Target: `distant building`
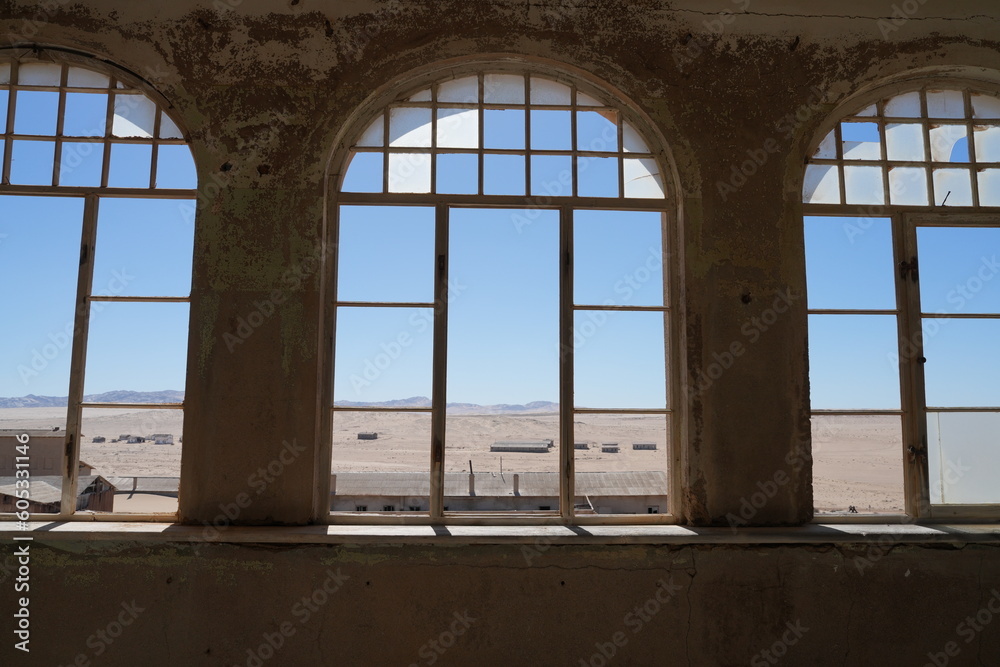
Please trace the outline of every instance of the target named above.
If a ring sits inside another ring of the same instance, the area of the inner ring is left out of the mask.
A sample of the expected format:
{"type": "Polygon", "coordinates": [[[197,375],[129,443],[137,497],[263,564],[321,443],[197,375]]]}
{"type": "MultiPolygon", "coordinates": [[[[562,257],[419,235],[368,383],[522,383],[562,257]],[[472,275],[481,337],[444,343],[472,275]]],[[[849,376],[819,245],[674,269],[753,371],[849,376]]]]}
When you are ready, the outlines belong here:
{"type": "MultiPolygon", "coordinates": [[[[113,512],[115,487],[106,479],[99,475],[79,475],[77,482],[77,494],[76,511],[113,512]]],[[[30,482],[27,511],[34,513],[59,513],[61,508],[63,481],[61,476],[32,476],[30,482]]],[[[16,485],[17,477],[0,477],[0,512],[15,512],[18,499],[16,485]]]]}
{"type": "Polygon", "coordinates": [[[60,475],[66,440],[66,432],[61,430],[31,430],[1,429],[0,434],[0,477],[14,477],[19,469],[25,469],[23,464],[27,462],[27,469],[33,478],[41,476],[60,475]],[[26,456],[17,449],[21,445],[15,437],[24,433],[29,436],[27,445],[24,449],[26,456]]]}
{"type": "Polygon", "coordinates": [[[173,434],[152,434],[148,439],[153,441],[156,445],[174,445],[173,434]]]}
{"type": "Polygon", "coordinates": [[[377,439],[378,435],[376,432],[359,432],[356,439],[363,440],[373,440],[377,439]]]}
{"type": "Polygon", "coordinates": [[[103,436],[96,436],[92,439],[92,443],[105,443],[107,439],[103,436]]]}
{"type": "Polygon", "coordinates": [[[633,444],[633,450],[656,450],[658,445],[654,442],[637,442],[633,444]]]}
{"type": "Polygon", "coordinates": [[[141,436],[129,435],[126,440],[127,444],[134,444],[143,443],[147,440],[141,436]]]}
{"type": "Polygon", "coordinates": [[[588,450],[590,445],[586,442],[578,442],[574,444],[574,449],[579,450],[588,450]]]}
{"type": "Polygon", "coordinates": [[[619,453],[620,449],[618,443],[603,443],[601,446],[602,453],[619,453]]]}
{"type": "Polygon", "coordinates": [[[498,441],[494,442],[490,449],[491,452],[521,452],[544,453],[550,451],[553,445],[553,440],[549,439],[544,440],[526,441],[498,441]]]}
{"type": "Polygon", "coordinates": [[[119,441],[126,441],[126,442],[132,437],[131,434],[120,434],[117,439],[119,441]]]}

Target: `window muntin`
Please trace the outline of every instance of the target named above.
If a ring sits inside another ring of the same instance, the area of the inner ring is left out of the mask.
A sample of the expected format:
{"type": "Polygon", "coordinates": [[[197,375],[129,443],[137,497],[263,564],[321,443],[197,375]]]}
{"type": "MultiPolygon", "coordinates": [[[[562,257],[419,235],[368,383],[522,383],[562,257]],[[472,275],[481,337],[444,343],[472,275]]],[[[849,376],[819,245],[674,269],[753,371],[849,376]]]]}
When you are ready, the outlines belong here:
{"type": "MultiPolygon", "coordinates": [[[[339,230],[332,421],[336,441],[341,425],[365,412],[386,419],[423,414],[432,420],[431,449],[424,454],[422,480],[409,480],[407,490],[430,495],[421,512],[432,519],[471,512],[505,516],[594,514],[583,493],[606,493],[609,486],[647,488],[666,507],[672,443],[667,396],[670,321],[665,268],[665,193],[657,162],[647,143],[621,110],[573,84],[532,74],[485,71],[437,82],[390,105],[367,127],[351,150],[336,212],[348,225],[339,230]],[[608,364],[595,353],[575,361],[576,338],[582,347],[593,335],[593,320],[601,321],[600,333],[649,352],[641,368],[634,364],[623,376],[653,375],[653,397],[637,401],[573,406],[573,367],[584,373],[608,364]],[[602,454],[596,441],[583,468],[573,497],[558,478],[574,466],[572,424],[594,421],[604,429],[635,420],[650,422],[635,439],[659,443],[655,450],[637,450],[645,467],[660,470],[635,481],[625,463],[630,455],[602,454]],[[396,318],[398,331],[370,336],[367,354],[357,348],[358,337],[340,329],[340,320],[363,311],[385,314],[394,309],[408,312],[396,318]],[[533,428],[521,428],[512,417],[468,413],[468,391],[484,395],[474,400],[494,406],[531,401],[533,428]],[[357,396],[373,388],[358,371],[368,360],[370,374],[388,387],[400,386],[392,376],[407,376],[432,390],[409,398],[393,395],[357,396]],[[404,275],[392,288],[367,290],[362,301],[352,284],[376,285],[373,249],[364,260],[353,253],[372,246],[404,275]],[[420,359],[419,374],[401,371],[408,359],[420,359]],[[526,386],[548,387],[538,396],[522,396],[526,386]],[[372,227],[367,241],[352,237],[367,223],[372,227]],[[573,283],[591,291],[574,300],[573,283]],[[435,292],[425,296],[432,276],[435,292]],[[552,503],[537,503],[539,493],[552,503]]],[[[339,512],[361,504],[341,497],[342,481],[355,473],[334,450],[332,507],[339,521],[350,518],[339,512]]],[[[411,453],[428,441],[423,431],[398,438],[411,453]]],[[[373,451],[371,455],[389,470],[414,467],[373,451]]],[[[627,513],[648,516],[645,496],[627,513]]],[[[369,499],[364,505],[387,506],[386,501],[369,499]]],[[[400,495],[394,507],[412,506],[400,495]]],[[[375,431],[376,418],[365,427],[375,431]]]]}
{"type": "Polygon", "coordinates": [[[808,162],[803,189],[810,324],[810,378],[813,414],[814,472],[817,511],[891,512],[901,495],[911,516],[993,516],[1000,499],[992,480],[1000,467],[995,422],[1000,415],[1000,400],[990,379],[1000,370],[994,343],[1000,319],[993,277],[1000,270],[994,259],[1000,251],[1000,216],[993,180],[1000,156],[992,142],[1000,130],[1000,97],[972,87],[935,87],[930,85],[884,98],[843,119],[824,137],[808,162]],[[868,506],[854,500],[866,494],[894,502],[868,506]]]}
{"type": "Polygon", "coordinates": [[[151,514],[176,512],[183,414],[183,397],[193,242],[191,218],[196,180],[191,152],[180,130],[160,106],[114,70],[93,71],[80,58],[65,62],[22,59],[0,63],[0,121],[4,130],[0,192],[0,266],[12,275],[3,284],[20,286],[2,296],[4,311],[33,324],[29,327],[4,330],[2,346],[15,373],[4,373],[2,396],[18,397],[28,394],[49,398],[26,402],[43,406],[22,409],[6,425],[16,430],[2,434],[4,450],[18,430],[30,429],[32,458],[31,512],[70,517],[76,512],[151,514]]]}

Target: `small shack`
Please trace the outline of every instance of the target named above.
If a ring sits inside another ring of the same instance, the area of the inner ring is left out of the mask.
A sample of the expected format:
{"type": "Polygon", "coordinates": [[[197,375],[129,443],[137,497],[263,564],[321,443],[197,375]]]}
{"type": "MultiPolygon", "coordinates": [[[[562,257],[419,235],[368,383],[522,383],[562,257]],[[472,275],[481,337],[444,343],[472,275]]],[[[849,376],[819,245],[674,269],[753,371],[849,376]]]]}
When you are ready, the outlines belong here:
{"type": "Polygon", "coordinates": [[[544,453],[549,451],[553,445],[553,440],[547,438],[546,440],[528,441],[495,441],[489,450],[492,452],[510,452],[533,453],[544,453]]]}
{"type": "Polygon", "coordinates": [[[601,448],[602,453],[619,453],[620,448],[618,443],[602,443],[601,448]]]}
{"type": "Polygon", "coordinates": [[[658,445],[654,442],[634,442],[633,445],[633,450],[656,450],[658,445]]]}
{"type": "Polygon", "coordinates": [[[359,432],[356,439],[363,440],[375,440],[378,436],[377,432],[359,432]]]}

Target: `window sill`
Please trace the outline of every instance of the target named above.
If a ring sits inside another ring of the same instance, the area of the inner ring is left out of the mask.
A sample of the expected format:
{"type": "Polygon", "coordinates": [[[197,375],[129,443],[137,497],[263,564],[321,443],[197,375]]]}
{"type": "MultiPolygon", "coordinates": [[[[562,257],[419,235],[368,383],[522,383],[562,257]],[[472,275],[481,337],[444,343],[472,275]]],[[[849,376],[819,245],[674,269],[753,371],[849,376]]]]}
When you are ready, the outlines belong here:
{"type": "Polygon", "coordinates": [[[67,522],[30,522],[27,530],[16,530],[16,524],[0,525],[0,542],[29,537],[38,542],[107,542],[257,544],[402,544],[450,546],[472,544],[608,545],[617,544],[668,545],[717,544],[725,545],[885,543],[898,544],[935,544],[1000,543],[1000,524],[945,524],[923,525],[865,524],[811,524],[793,527],[725,528],[695,528],[672,525],[622,526],[419,526],[355,525],[279,526],[240,526],[219,528],[161,523],[71,521],[67,522]]]}

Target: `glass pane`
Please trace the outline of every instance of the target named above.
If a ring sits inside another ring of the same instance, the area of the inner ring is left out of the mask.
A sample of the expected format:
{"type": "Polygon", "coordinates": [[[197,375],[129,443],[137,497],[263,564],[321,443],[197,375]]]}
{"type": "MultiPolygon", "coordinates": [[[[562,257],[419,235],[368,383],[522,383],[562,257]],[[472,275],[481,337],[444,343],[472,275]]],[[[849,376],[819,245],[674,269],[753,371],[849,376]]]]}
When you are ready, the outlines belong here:
{"type": "MultiPolygon", "coordinates": [[[[0,396],[13,398],[31,395],[38,397],[55,397],[55,404],[46,404],[28,411],[25,415],[42,415],[32,410],[62,406],[60,421],[65,426],[65,398],[68,394],[71,349],[74,321],[77,277],[81,247],[83,200],[77,198],[0,196],[0,284],[5,286],[0,292],[0,310],[7,315],[8,326],[0,327],[0,396]]],[[[17,425],[38,428],[53,426],[29,421],[17,425]]],[[[24,406],[35,405],[29,399],[24,406]]],[[[20,420],[20,412],[11,416],[20,420]]]]}
{"type": "Polygon", "coordinates": [[[966,125],[938,125],[930,128],[931,157],[933,161],[950,162],[969,162],[969,156],[967,130],[966,125]]]}
{"type": "Polygon", "coordinates": [[[570,87],[548,79],[532,76],[530,80],[531,84],[530,99],[532,105],[570,105],[571,101],[571,91],[570,87]]]}
{"type": "Polygon", "coordinates": [[[965,118],[965,106],[962,92],[957,90],[943,90],[939,91],[931,90],[926,91],[927,107],[927,114],[929,118],[965,118]]]}
{"type": "Polygon", "coordinates": [[[433,208],[382,206],[341,206],[340,213],[338,272],[338,299],[343,301],[434,302],[434,248],[435,216],[433,208]]]}
{"type": "Polygon", "coordinates": [[[623,122],[623,143],[624,152],[648,153],[650,152],[647,144],[639,132],[627,122],[623,122]]]}
{"type": "Polygon", "coordinates": [[[389,127],[389,145],[396,147],[431,147],[431,110],[427,108],[406,107],[391,108],[389,127]]]}
{"type": "Polygon", "coordinates": [[[58,513],[61,508],[63,456],[66,440],[66,408],[29,407],[25,408],[0,408],[0,512],[58,513]],[[19,492],[23,493],[23,488],[17,488],[17,472],[28,470],[28,497],[19,497],[19,492]]]}
{"type": "Polygon", "coordinates": [[[525,79],[523,75],[494,74],[485,74],[484,79],[484,103],[491,104],[525,104],[525,79]]]}
{"type": "Polygon", "coordinates": [[[997,258],[1000,253],[1000,228],[967,228],[917,227],[917,234],[920,257],[920,291],[922,311],[926,313],[1000,313],[1000,280],[993,280],[1000,270],[997,258]]]}
{"type": "Polygon", "coordinates": [[[438,109],[437,114],[437,145],[441,148],[479,148],[479,111],[475,109],[438,109]]]}
{"type": "Polygon", "coordinates": [[[843,159],[877,160],[881,158],[881,149],[878,123],[852,122],[845,122],[840,124],[843,144],[843,159]]]}
{"type": "Polygon", "coordinates": [[[484,158],[484,194],[501,195],[525,195],[525,157],[520,155],[506,155],[486,154],[484,158]]]}
{"type": "Polygon", "coordinates": [[[920,97],[919,93],[914,91],[893,97],[885,102],[884,116],[889,117],[917,118],[922,116],[921,110],[920,97]]]}
{"type": "Polygon", "coordinates": [[[59,178],[59,184],[65,186],[99,186],[101,182],[104,154],[104,144],[96,142],[63,142],[62,147],[59,178]]]}
{"type": "Polygon", "coordinates": [[[161,111],[160,114],[161,120],[160,122],[159,135],[161,139],[183,139],[183,134],[175,122],[166,114],[161,111]]]}
{"type": "Polygon", "coordinates": [[[832,165],[808,165],[806,169],[803,188],[803,203],[840,203],[840,195],[839,172],[837,167],[832,165]]]}
{"type": "Polygon", "coordinates": [[[425,413],[377,412],[334,412],[332,421],[333,437],[330,508],[334,512],[392,512],[429,511],[431,416],[425,413]]]}
{"type": "Polygon", "coordinates": [[[536,110],[531,110],[531,148],[535,150],[572,150],[571,133],[571,112],[567,110],[536,110]]]}
{"type": "Polygon", "coordinates": [[[966,169],[933,169],[933,179],[936,205],[959,206],[972,206],[971,173],[966,169]]]}
{"type": "Polygon", "coordinates": [[[131,513],[172,513],[177,511],[183,431],[183,411],[175,409],[137,409],[101,408],[97,409],[84,409],[81,430],[80,475],[100,476],[116,488],[109,498],[101,499],[100,505],[89,508],[97,511],[131,513]]]}
{"type": "Polygon", "coordinates": [[[56,134],[59,98],[59,93],[44,91],[30,91],[22,90],[16,92],[16,109],[14,123],[14,132],[18,134],[54,136],[56,134]]]}
{"type": "Polygon", "coordinates": [[[602,311],[577,310],[575,314],[573,335],[575,354],[575,407],[598,408],[646,408],[661,409],[666,407],[666,391],[664,325],[665,314],[655,312],[602,311]]]}
{"type": "Polygon", "coordinates": [[[811,404],[813,409],[899,409],[900,395],[896,315],[820,315],[809,315],[809,352],[811,404]]]}
{"type": "Polygon", "coordinates": [[[478,175],[479,165],[478,155],[472,154],[453,154],[441,153],[436,156],[437,163],[436,186],[438,193],[449,194],[477,194],[479,183],[478,175]]]}
{"type": "Polygon", "coordinates": [[[889,160],[912,161],[925,162],[923,126],[918,123],[909,123],[893,124],[886,124],[886,133],[887,155],[889,160]]]}
{"type": "Polygon", "coordinates": [[[997,96],[973,92],[971,92],[971,98],[974,114],[974,118],[981,119],[1000,119],[1000,100],[997,96]]]}
{"type": "Polygon", "coordinates": [[[831,130],[820,143],[813,155],[814,158],[823,159],[836,159],[836,142],[835,131],[831,130]]]}
{"type": "Polygon", "coordinates": [[[107,95],[103,94],[75,93],[67,93],[63,130],[63,135],[70,136],[104,137],[106,135],[107,95]]]}
{"type": "Polygon", "coordinates": [[[525,115],[523,110],[497,110],[489,109],[484,111],[484,144],[486,149],[525,149],[525,115]]]}
{"type": "Polygon", "coordinates": [[[931,502],[935,504],[973,504],[1000,503],[1000,488],[997,484],[997,472],[1000,468],[1000,443],[997,438],[1000,433],[1000,413],[994,412],[962,413],[958,412],[928,412],[928,458],[931,502]]]}
{"type": "Polygon", "coordinates": [[[470,76],[459,79],[444,82],[438,85],[437,97],[439,102],[477,103],[478,99],[478,76],[470,76]]]}
{"type": "Polygon", "coordinates": [[[383,192],[383,153],[372,153],[365,152],[352,154],[349,165],[340,189],[345,192],[383,192]]]}
{"type": "Polygon", "coordinates": [[[578,195],[585,197],[619,197],[619,158],[611,158],[589,157],[579,156],[577,160],[578,182],[578,195]]]}
{"type": "Polygon", "coordinates": [[[190,295],[192,267],[194,228],[182,213],[184,204],[195,204],[189,200],[105,198],[101,200],[98,215],[98,231],[94,263],[93,294],[105,296],[166,296],[181,297],[190,295]]]}
{"type": "Polygon", "coordinates": [[[116,94],[114,102],[114,116],[112,122],[112,135],[119,137],[133,137],[152,138],[156,111],[155,105],[151,100],[140,94],[116,94]]]}
{"type": "Polygon", "coordinates": [[[891,167],[888,172],[890,197],[891,203],[899,205],[927,205],[929,201],[927,189],[927,174],[925,168],[907,167],[891,167]]]}
{"type": "Polygon", "coordinates": [[[61,65],[50,63],[43,63],[21,63],[19,67],[18,81],[20,85],[44,86],[59,86],[61,82],[61,73],[62,69],[61,65]]]}
{"type": "Polygon", "coordinates": [[[184,303],[128,302],[92,302],[88,343],[85,388],[86,395],[105,395],[112,392],[114,397],[98,396],[87,400],[117,402],[145,402],[135,399],[134,392],[178,392],[184,390],[187,361],[188,319],[189,305],[184,303]]]}
{"type": "Polygon", "coordinates": [[[815,514],[842,514],[901,513],[905,512],[904,501],[901,417],[894,415],[875,415],[841,416],[812,415],[813,490],[815,514]]]}
{"type": "Polygon", "coordinates": [[[152,146],[139,144],[112,144],[108,183],[109,187],[140,188],[150,188],[150,171],[152,156],[152,146]]]}
{"type": "Polygon", "coordinates": [[[978,172],[977,176],[979,189],[980,203],[983,206],[1000,206],[1000,169],[985,169],[978,172]]]}
{"type": "Polygon", "coordinates": [[[383,146],[384,138],[384,115],[380,115],[376,120],[371,123],[363,133],[357,143],[358,146],[373,147],[379,147],[383,146]]]}
{"type": "Polygon", "coordinates": [[[430,407],[433,308],[341,307],[337,311],[336,348],[334,374],[334,405],[402,407],[430,407]]]}
{"type": "Polygon", "coordinates": [[[663,198],[665,194],[662,180],[657,163],[652,159],[643,159],[637,160],[623,159],[625,198],[663,198]]]}
{"type": "Polygon", "coordinates": [[[974,134],[976,158],[978,162],[1000,162],[1000,125],[976,125],[974,128],[974,134]]]}
{"type": "Polygon", "coordinates": [[[577,304],[598,305],[663,306],[664,300],[662,233],[662,214],[653,212],[599,211],[577,210],[574,215],[574,299],[577,304]]]}
{"type": "Polygon", "coordinates": [[[572,195],[572,155],[531,155],[531,195],[568,196],[572,195]]]}
{"type": "Polygon", "coordinates": [[[68,67],[67,84],[68,87],[89,88],[100,88],[107,89],[109,86],[109,77],[104,74],[87,69],[74,67],[68,67]]]}
{"type": "Polygon", "coordinates": [[[669,416],[659,415],[579,414],[574,416],[575,504],[577,514],[665,514],[671,510],[668,506],[669,416]]]}
{"type": "Polygon", "coordinates": [[[190,148],[185,145],[169,145],[161,144],[158,148],[156,188],[196,189],[197,179],[193,157],[190,148]]]}
{"type": "Polygon", "coordinates": [[[52,181],[55,143],[47,141],[22,141],[14,140],[12,149],[10,179],[12,184],[35,185],[51,185],[52,181]]]}
{"type": "Polygon", "coordinates": [[[805,217],[806,261],[809,309],[892,309],[896,308],[895,283],[895,266],[893,255],[891,220],[882,218],[820,217],[805,217]]]}
{"type": "Polygon", "coordinates": [[[927,360],[924,366],[926,382],[926,405],[934,407],[987,407],[1000,406],[1000,384],[996,380],[1000,375],[1000,355],[997,351],[996,342],[1000,336],[1000,320],[960,319],[928,319],[923,322],[924,356],[927,360]]]}
{"type": "Polygon", "coordinates": [[[600,111],[577,111],[577,149],[583,151],[612,152],[618,152],[618,112],[611,110],[604,110],[600,111]]]}
{"type": "Polygon", "coordinates": [[[0,66],[0,84],[9,84],[10,82],[11,69],[9,63],[2,63],[0,66]]]}
{"type": "Polygon", "coordinates": [[[430,179],[431,165],[430,153],[390,153],[389,157],[388,170],[388,186],[389,192],[417,193],[430,193],[431,177],[430,179]]]}
{"type": "Polygon", "coordinates": [[[585,93],[578,91],[577,94],[577,106],[604,106],[603,103],[591,96],[585,93]]]}
{"type": "Polygon", "coordinates": [[[846,197],[846,204],[884,204],[884,195],[881,168],[872,166],[845,166],[844,170],[846,197]]]}
{"type": "Polygon", "coordinates": [[[877,115],[877,109],[875,104],[872,104],[855,114],[856,116],[867,117],[872,117],[877,115]]]}
{"type": "Polygon", "coordinates": [[[7,116],[9,96],[9,91],[5,89],[0,89],[0,126],[5,134],[7,130],[7,116]]]}
{"type": "Polygon", "coordinates": [[[418,102],[428,102],[432,100],[432,92],[430,88],[427,88],[417,92],[407,98],[409,101],[418,102]]]}

